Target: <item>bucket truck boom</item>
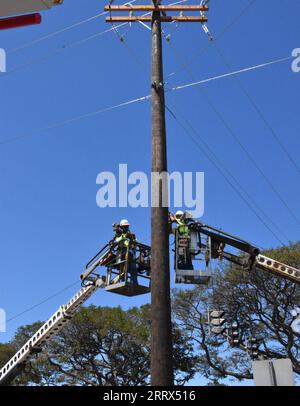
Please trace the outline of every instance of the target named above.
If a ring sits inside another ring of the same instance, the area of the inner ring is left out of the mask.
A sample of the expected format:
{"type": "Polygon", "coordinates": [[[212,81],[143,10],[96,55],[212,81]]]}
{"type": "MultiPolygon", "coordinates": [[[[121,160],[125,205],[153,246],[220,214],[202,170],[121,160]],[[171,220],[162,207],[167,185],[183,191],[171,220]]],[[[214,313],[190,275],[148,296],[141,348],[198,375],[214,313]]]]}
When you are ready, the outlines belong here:
{"type": "Polygon", "coordinates": [[[105,288],[105,281],[101,278],[96,278],[94,282],[85,287],[82,287],[66,304],[61,306],[23,346],[0,370],[0,386],[6,386],[22,372],[25,365],[36,354],[42,351],[43,348],[51,338],[57,334],[72,318],[79,307],[88,300],[91,295],[99,288],[105,288]]]}

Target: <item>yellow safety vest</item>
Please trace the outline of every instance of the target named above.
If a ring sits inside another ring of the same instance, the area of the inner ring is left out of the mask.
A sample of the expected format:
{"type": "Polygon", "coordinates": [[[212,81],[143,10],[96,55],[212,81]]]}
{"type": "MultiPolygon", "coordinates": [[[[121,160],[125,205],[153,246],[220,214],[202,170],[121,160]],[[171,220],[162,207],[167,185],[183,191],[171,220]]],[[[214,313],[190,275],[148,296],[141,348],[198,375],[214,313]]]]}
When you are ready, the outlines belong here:
{"type": "Polygon", "coordinates": [[[130,236],[132,235],[129,233],[124,233],[120,236],[115,238],[115,240],[117,243],[121,243],[122,242],[126,248],[127,247],[128,247],[131,240],[130,236]]]}
{"type": "Polygon", "coordinates": [[[177,229],[179,233],[179,234],[184,235],[188,237],[189,235],[189,229],[187,225],[184,221],[180,220],[176,220],[177,224],[178,224],[177,229]]]}

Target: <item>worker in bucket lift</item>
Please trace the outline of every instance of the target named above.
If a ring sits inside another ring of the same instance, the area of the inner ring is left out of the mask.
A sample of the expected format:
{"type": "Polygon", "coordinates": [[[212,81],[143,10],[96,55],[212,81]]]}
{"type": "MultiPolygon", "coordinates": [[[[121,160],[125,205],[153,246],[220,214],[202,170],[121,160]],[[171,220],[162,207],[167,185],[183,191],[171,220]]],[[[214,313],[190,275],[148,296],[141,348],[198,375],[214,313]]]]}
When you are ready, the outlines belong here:
{"type": "MultiPolygon", "coordinates": [[[[170,214],[170,218],[171,226],[172,227],[172,223],[174,223],[178,226],[176,228],[172,228],[172,232],[174,234],[177,232],[181,238],[190,240],[190,231],[188,225],[188,220],[186,217],[185,213],[180,210],[176,212],[175,216],[172,214],[170,214]]],[[[191,255],[188,248],[189,248],[189,242],[188,240],[187,247],[187,248],[185,252],[185,255],[179,255],[178,258],[178,262],[176,267],[179,269],[194,270],[191,255]]]]}
{"type": "Polygon", "coordinates": [[[115,234],[113,242],[117,243],[117,257],[116,262],[120,264],[120,282],[125,276],[125,272],[126,262],[122,262],[126,260],[126,254],[128,250],[128,271],[130,275],[130,281],[135,284],[138,284],[135,258],[134,245],[136,241],[135,235],[129,229],[130,225],[128,220],[124,219],[118,224],[114,224],[113,227],[115,234]]]}
{"type": "Polygon", "coordinates": [[[170,213],[170,217],[171,221],[177,225],[176,229],[173,230],[174,233],[177,228],[179,234],[184,237],[189,237],[189,229],[186,217],[184,212],[180,210],[176,212],[175,216],[171,214],[170,213]]]}

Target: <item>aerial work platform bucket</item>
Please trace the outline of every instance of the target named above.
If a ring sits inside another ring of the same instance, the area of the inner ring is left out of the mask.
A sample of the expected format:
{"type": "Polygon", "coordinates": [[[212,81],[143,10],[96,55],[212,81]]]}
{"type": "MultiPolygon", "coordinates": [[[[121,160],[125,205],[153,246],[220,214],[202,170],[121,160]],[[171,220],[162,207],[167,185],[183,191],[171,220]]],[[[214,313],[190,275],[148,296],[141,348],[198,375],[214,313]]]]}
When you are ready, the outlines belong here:
{"type": "Polygon", "coordinates": [[[105,289],[109,292],[131,297],[148,293],[150,292],[150,257],[151,251],[150,247],[137,243],[132,247],[127,247],[123,253],[116,253],[114,261],[107,268],[106,285],[105,289]]]}
{"type": "Polygon", "coordinates": [[[143,294],[150,293],[150,287],[145,286],[141,285],[133,284],[129,282],[123,281],[124,282],[120,282],[106,286],[105,290],[109,292],[119,294],[130,297],[135,296],[141,295],[143,294]]]}
{"type": "Polygon", "coordinates": [[[190,231],[189,235],[180,235],[176,229],[175,240],[175,283],[191,284],[208,285],[212,275],[209,265],[210,259],[210,251],[209,242],[202,243],[199,233],[195,231],[190,231]],[[194,270],[194,261],[206,262],[206,270],[194,270]]]}
{"type": "Polygon", "coordinates": [[[208,285],[212,275],[210,271],[208,270],[179,270],[177,269],[175,273],[175,283],[191,284],[208,285]]]}
{"type": "Polygon", "coordinates": [[[86,266],[86,270],[81,274],[82,284],[84,286],[93,282],[99,278],[97,271],[99,267],[106,267],[106,276],[102,276],[102,279],[105,280],[105,290],[109,292],[118,294],[130,297],[145,294],[150,292],[151,254],[151,249],[149,246],[136,242],[127,247],[120,248],[118,244],[111,244],[109,243],[100,250],[89,262],[86,266]]]}

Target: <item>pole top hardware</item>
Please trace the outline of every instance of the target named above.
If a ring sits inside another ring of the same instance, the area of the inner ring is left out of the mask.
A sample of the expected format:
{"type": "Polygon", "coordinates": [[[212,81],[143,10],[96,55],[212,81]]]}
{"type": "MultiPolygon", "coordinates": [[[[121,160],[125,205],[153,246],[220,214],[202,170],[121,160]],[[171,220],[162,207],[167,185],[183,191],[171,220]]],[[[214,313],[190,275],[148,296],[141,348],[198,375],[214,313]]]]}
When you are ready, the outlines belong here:
{"type": "Polygon", "coordinates": [[[129,4],[125,5],[114,5],[110,4],[105,6],[104,10],[110,13],[115,12],[129,12],[128,16],[110,16],[106,18],[106,22],[112,23],[117,22],[152,22],[152,15],[139,15],[135,16],[131,14],[136,11],[141,12],[149,12],[149,13],[158,11],[162,13],[161,22],[197,22],[204,23],[208,21],[208,18],[203,14],[210,9],[207,5],[163,5],[155,3],[150,5],[133,5],[129,4]],[[186,11],[190,12],[193,11],[201,13],[196,16],[189,15],[189,16],[182,14],[186,11]],[[166,11],[173,12],[180,11],[180,15],[167,16],[166,11]]]}

